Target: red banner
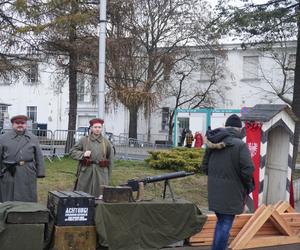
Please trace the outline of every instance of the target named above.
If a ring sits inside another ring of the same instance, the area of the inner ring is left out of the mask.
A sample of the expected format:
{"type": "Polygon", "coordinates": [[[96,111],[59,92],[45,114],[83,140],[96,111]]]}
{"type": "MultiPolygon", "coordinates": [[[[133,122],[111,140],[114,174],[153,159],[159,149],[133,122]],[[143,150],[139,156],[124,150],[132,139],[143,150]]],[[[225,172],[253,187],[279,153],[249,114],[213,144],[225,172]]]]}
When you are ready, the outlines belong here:
{"type": "Polygon", "coordinates": [[[251,157],[255,167],[254,175],[255,187],[254,191],[252,193],[254,204],[254,208],[257,209],[258,205],[259,186],[259,182],[260,162],[260,154],[261,134],[261,124],[259,123],[254,122],[250,123],[246,122],[245,124],[246,132],[246,142],[248,146],[249,150],[251,154],[251,157]]]}
{"type": "Polygon", "coordinates": [[[294,208],[295,206],[294,196],[293,183],[293,179],[291,175],[290,190],[290,197],[289,201],[291,206],[294,208]]]}

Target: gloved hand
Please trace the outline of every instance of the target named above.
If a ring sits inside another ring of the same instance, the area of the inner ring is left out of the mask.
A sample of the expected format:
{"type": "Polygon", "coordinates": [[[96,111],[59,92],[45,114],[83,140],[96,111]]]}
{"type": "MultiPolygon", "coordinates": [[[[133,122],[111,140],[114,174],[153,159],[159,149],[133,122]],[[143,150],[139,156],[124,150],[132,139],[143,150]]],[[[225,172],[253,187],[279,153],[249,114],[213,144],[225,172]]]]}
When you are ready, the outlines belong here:
{"type": "Polygon", "coordinates": [[[91,156],[91,152],[92,151],[89,150],[85,151],[83,156],[86,157],[90,157],[91,156]]]}

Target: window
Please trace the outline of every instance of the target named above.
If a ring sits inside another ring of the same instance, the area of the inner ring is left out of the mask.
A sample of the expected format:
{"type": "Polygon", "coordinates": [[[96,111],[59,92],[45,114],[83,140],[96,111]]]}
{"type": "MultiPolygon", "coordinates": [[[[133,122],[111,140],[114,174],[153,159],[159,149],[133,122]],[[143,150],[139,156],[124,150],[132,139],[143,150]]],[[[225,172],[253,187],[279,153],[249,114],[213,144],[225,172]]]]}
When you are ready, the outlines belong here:
{"type": "Polygon", "coordinates": [[[0,129],[3,128],[4,117],[7,116],[8,108],[8,106],[4,105],[0,105],[0,129]]]}
{"type": "Polygon", "coordinates": [[[163,107],[162,110],[162,117],[161,128],[163,131],[168,129],[169,112],[169,110],[170,112],[169,107],[163,107]]]}
{"type": "Polygon", "coordinates": [[[6,105],[5,105],[0,105],[0,121],[3,121],[5,116],[6,113],[7,115],[8,109],[6,105]]]}
{"type": "Polygon", "coordinates": [[[288,63],[287,68],[288,68],[287,72],[289,80],[290,79],[294,79],[295,68],[296,62],[296,55],[294,54],[290,54],[288,58],[288,63]]]}
{"type": "Polygon", "coordinates": [[[246,79],[257,79],[259,78],[258,75],[259,57],[257,56],[244,56],[243,59],[243,78],[246,79]]]}
{"type": "Polygon", "coordinates": [[[98,87],[97,79],[95,78],[93,78],[91,82],[91,100],[92,104],[96,105],[94,104],[96,104],[98,100],[97,96],[98,98],[98,91],[99,85],[98,87]]]}
{"type": "Polygon", "coordinates": [[[26,74],[27,78],[27,84],[34,84],[38,83],[38,64],[36,63],[34,63],[30,65],[28,69],[26,74]]]}
{"type": "Polygon", "coordinates": [[[37,107],[35,106],[27,106],[27,117],[33,121],[31,122],[36,122],[37,120],[37,107]]]}
{"type": "Polygon", "coordinates": [[[212,78],[215,72],[215,58],[201,58],[200,61],[200,81],[210,81],[212,78]]]}

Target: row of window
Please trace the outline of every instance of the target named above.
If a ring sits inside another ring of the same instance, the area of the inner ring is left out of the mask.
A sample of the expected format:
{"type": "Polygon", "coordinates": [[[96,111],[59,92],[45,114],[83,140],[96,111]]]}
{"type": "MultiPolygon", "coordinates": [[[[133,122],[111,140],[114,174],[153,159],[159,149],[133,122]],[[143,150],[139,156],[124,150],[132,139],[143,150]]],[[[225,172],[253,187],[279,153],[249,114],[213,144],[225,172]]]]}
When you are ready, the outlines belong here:
{"type": "MultiPolygon", "coordinates": [[[[27,117],[33,121],[31,122],[37,122],[37,106],[27,106],[27,117]]],[[[8,106],[6,105],[0,105],[0,121],[3,121],[5,116],[8,112],[8,106]]]]}
{"type": "MultiPolygon", "coordinates": [[[[25,71],[25,84],[32,85],[33,85],[37,84],[39,79],[38,68],[38,63],[33,63],[29,65],[25,71]]],[[[0,79],[0,85],[11,85],[13,82],[13,76],[8,74],[9,75],[1,76],[0,79]]]]}
{"type": "MultiPolygon", "coordinates": [[[[259,56],[243,56],[243,79],[256,79],[260,78],[259,73],[260,64],[259,60],[259,56]]],[[[209,58],[200,58],[200,81],[206,81],[210,80],[216,69],[216,59],[213,57],[209,58]]],[[[26,73],[26,84],[37,84],[39,79],[38,63],[33,63],[28,66],[26,73]]],[[[85,91],[84,81],[81,79],[79,79],[78,90],[78,100],[83,102],[85,91]]],[[[287,68],[292,69],[295,67],[295,63],[296,55],[291,53],[288,58],[287,68]]],[[[4,77],[0,78],[0,85],[8,85],[12,84],[13,79],[9,79],[6,75],[5,79],[4,77]]],[[[170,68],[164,68],[164,79],[169,81],[171,72],[170,68]]],[[[293,78],[293,73],[292,71],[288,73],[289,78],[293,78]]]]}
{"type": "MultiPolygon", "coordinates": [[[[263,68],[260,61],[260,57],[258,56],[243,56],[243,79],[257,79],[261,78],[260,74],[260,70],[263,68]]],[[[215,68],[217,67],[216,58],[211,57],[213,58],[200,58],[200,81],[209,81],[212,77],[217,69],[215,68]]],[[[294,54],[290,54],[286,63],[286,65],[281,65],[281,67],[284,66],[287,70],[288,79],[289,78],[293,78],[294,74],[293,70],[295,67],[296,55],[294,54]]],[[[278,68],[274,68],[275,71],[281,71],[280,66],[278,64],[278,68]]],[[[165,80],[169,80],[169,76],[168,75],[167,79],[165,75],[165,80]]]]}

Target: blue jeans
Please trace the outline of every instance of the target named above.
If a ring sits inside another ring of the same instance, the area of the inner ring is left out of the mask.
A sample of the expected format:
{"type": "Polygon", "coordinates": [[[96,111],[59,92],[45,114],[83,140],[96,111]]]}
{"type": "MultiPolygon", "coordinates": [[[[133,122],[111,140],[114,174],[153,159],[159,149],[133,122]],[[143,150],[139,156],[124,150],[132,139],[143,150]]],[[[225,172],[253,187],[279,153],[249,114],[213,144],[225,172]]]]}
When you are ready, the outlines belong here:
{"type": "Polygon", "coordinates": [[[227,249],[229,235],[235,215],[231,215],[225,214],[216,213],[217,219],[217,223],[215,228],[214,237],[213,243],[212,250],[223,250],[227,249]]]}

